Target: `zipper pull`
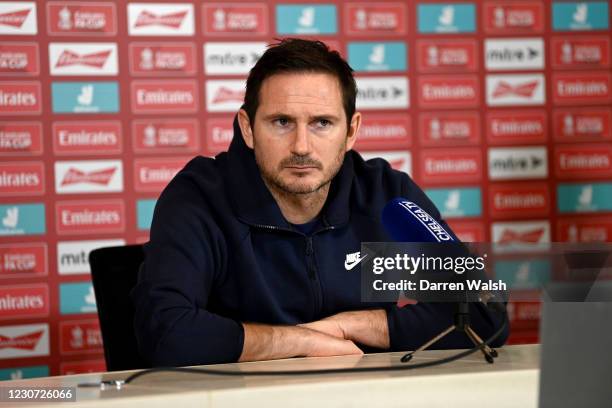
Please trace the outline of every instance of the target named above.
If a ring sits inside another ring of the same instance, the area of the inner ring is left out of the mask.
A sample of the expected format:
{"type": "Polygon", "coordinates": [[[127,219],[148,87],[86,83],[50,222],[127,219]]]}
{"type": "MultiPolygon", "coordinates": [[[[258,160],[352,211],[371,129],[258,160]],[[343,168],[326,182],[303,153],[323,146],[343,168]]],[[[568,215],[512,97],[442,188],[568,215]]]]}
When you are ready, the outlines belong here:
{"type": "Polygon", "coordinates": [[[306,240],[306,255],[311,256],[313,253],[312,237],[307,237],[306,240]]]}

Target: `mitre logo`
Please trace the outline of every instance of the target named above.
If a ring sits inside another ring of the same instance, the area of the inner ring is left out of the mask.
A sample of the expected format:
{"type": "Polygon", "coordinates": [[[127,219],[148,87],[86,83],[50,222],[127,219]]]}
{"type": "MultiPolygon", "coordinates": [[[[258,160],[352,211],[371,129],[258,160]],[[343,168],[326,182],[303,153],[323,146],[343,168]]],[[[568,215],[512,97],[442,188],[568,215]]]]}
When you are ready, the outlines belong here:
{"type": "Polygon", "coordinates": [[[0,35],[32,35],[37,34],[37,19],[36,2],[20,2],[4,1],[0,3],[0,35]]]}
{"type": "Polygon", "coordinates": [[[540,38],[523,38],[519,39],[485,39],[485,66],[487,70],[495,71],[502,70],[536,70],[544,68],[544,41],[540,38]]]}
{"type": "Polygon", "coordinates": [[[60,194],[69,193],[104,192],[119,192],[123,191],[123,169],[121,160],[93,160],[89,161],[60,161],[55,163],[55,181],[56,193],[60,194]]]}
{"type": "Polygon", "coordinates": [[[359,77],[355,79],[358,85],[357,104],[358,109],[382,109],[405,108],[409,108],[409,84],[406,77],[359,77]]]}
{"type": "Polygon", "coordinates": [[[517,74],[515,75],[488,75],[486,79],[487,91],[487,105],[492,106],[533,105],[542,105],[545,101],[545,93],[544,78],[543,74],[525,74],[523,75],[517,74]]]}
{"type": "Polygon", "coordinates": [[[129,34],[134,36],[151,35],[168,36],[166,35],[181,36],[190,36],[194,34],[194,19],[193,4],[181,3],[128,3],[129,34]]]}
{"type": "Polygon", "coordinates": [[[345,20],[345,31],[349,34],[393,35],[400,35],[405,33],[406,29],[407,11],[404,3],[375,3],[371,4],[365,3],[349,3],[345,5],[345,20]]]}
{"type": "Polygon", "coordinates": [[[547,152],[545,147],[519,147],[515,148],[490,148],[488,153],[489,169],[489,177],[492,180],[531,178],[545,178],[548,174],[548,169],[547,152]]]}

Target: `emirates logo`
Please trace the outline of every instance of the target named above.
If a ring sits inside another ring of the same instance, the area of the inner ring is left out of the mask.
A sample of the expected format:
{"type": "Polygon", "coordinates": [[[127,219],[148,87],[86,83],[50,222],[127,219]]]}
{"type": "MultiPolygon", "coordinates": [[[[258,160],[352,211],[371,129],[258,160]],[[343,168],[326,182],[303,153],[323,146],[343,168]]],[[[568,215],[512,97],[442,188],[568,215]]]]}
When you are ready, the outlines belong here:
{"type": "Polygon", "coordinates": [[[112,168],[89,172],[85,172],[74,168],[70,168],[62,180],[61,185],[62,186],[72,185],[80,183],[87,183],[101,185],[108,185],[117,170],[116,166],[112,168]]]}
{"type": "Polygon", "coordinates": [[[496,98],[510,96],[516,96],[525,98],[529,98],[533,97],[535,91],[539,84],[538,81],[532,81],[522,84],[517,85],[513,85],[501,80],[493,92],[493,97],[496,98]]]}
{"type": "Polygon", "coordinates": [[[79,65],[87,66],[101,69],[108,59],[112,51],[112,50],[103,51],[89,54],[81,55],[75,52],[68,50],[64,50],[58,59],[55,68],[59,68],[68,66],[79,65]]]}
{"type": "Polygon", "coordinates": [[[168,27],[178,29],[187,15],[188,11],[184,11],[170,14],[162,15],[157,15],[151,12],[147,11],[142,11],[138,16],[134,24],[135,28],[155,25],[168,27]]]}
{"type": "Polygon", "coordinates": [[[45,331],[41,330],[35,332],[15,337],[11,337],[0,335],[0,350],[10,348],[14,349],[29,350],[34,350],[38,344],[45,331]]]}
{"type": "Polygon", "coordinates": [[[23,10],[16,11],[0,14],[0,25],[4,25],[17,28],[21,28],[28,16],[32,9],[25,9],[23,10]]]}

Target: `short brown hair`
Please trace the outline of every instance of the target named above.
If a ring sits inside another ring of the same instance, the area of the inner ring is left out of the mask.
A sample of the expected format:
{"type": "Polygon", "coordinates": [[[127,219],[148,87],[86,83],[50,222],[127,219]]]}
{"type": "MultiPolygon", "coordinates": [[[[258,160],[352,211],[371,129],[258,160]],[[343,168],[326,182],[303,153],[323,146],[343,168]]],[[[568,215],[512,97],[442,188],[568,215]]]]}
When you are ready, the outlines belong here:
{"type": "Polygon", "coordinates": [[[271,44],[251,70],[246,82],[246,90],[243,108],[246,112],[253,125],[259,102],[259,93],[264,80],[276,74],[287,73],[301,73],[306,72],[331,74],[337,78],[341,88],[344,110],[347,117],[347,124],[349,124],[355,111],[357,88],[352,69],[337,51],[333,51],[324,43],[320,41],[294,38],[285,38],[274,44],[271,44]]]}

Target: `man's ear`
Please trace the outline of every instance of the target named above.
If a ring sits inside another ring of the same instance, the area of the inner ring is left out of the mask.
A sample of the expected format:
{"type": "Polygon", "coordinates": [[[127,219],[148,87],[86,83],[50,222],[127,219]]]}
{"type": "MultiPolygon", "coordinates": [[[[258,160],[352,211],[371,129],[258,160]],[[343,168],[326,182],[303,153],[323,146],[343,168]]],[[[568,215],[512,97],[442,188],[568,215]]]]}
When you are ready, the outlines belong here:
{"type": "Polygon", "coordinates": [[[352,117],[348,132],[346,148],[346,152],[352,149],[355,142],[356,142],[358,130],[359,130],[361,122],[361,112],[355,112],[352,117]]]}
{"type": "Polygon", "coordinates": [[[254,148],[253,139],[253,133],[251,127],[250,120],[247,113],[244,109],[240,109],[238,113],[238,121],[241,131],[243,139],[248,147],[252,149],[254,148]]]}

